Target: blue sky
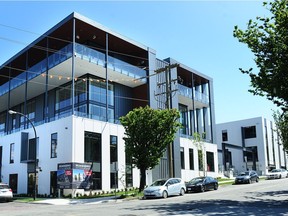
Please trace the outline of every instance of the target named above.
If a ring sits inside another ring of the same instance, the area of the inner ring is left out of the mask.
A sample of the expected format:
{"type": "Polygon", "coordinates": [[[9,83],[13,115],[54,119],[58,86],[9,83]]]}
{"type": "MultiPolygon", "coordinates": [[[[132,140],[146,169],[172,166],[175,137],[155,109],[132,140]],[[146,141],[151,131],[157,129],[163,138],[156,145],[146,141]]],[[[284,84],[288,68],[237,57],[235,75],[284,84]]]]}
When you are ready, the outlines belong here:
{"type": "Polygon", "coordinates": [[[157,51],[157,58],[162,59],[171,57],[196,70],[213,78],[214,87],[216,123],[220,123],[262,116],[272,120],[272,110],[278,109],[272,102],[263,97],[255,96],[248,92],[250,82],[250,78],[240,72],[238,68],[248,69],[252,67],[257,71],[253,60],[254,56],[246,46],[233,37],[233,29],[236,24],[244,30],[249,19],[254,19],[258,16],[269,15],[269,11],[262,6],[262,1],[201,1],[197,1],[66,1],[0,1],[1,10],[0,17],[0,65],[56,24],[73,12],[77,12],[125,36],[152,48],[157,51]]]}

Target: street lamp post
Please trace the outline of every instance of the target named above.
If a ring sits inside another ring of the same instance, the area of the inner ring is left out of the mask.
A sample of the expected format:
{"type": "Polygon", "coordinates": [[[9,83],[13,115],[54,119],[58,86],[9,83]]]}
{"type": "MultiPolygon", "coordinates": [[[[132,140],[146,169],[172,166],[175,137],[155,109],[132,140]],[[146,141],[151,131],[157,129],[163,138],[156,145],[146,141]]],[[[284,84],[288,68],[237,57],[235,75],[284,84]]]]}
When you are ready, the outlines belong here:
{"type": "Polygon", "coordinates": [[[27,116],[22,113],[16,111],[10,110],[7,112],[12,115],[15,114],[21,115],[22,116],[27,119],[30,124],[31,124],[34,131],[35,139],[35,147],[34,164],[34,185],[33,198],[35,201],[37,194],[37,186],[36,182],[37,178],[37,137],[36,130],[33,123],[27,116]]]}

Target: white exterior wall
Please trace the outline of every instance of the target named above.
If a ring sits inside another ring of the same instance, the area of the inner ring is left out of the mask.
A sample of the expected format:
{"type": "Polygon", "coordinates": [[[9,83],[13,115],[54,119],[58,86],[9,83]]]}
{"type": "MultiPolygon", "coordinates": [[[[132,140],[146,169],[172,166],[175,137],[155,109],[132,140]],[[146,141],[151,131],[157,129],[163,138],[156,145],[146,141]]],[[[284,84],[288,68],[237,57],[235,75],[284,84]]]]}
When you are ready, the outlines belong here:
{"type": "MultiPolygon", "coordinates": [[[[257,146],[258,157],[258,161],[256,163],[256,170],[261,174],[265,175],[268,171],[268,158],[266,144],[268,140],[269,163],[274,165],[274,156],[276,169],[282,166],[287,166],[287,161],[285,165],[285,161],[284,155],[283,148],[280,144],[280,152],[277,138],[277,134],[275,131],[275,125],[269,121],[261,117],[254,118],[238,121],[219,124],[216,125],[216,129],[217,141],[218,149],[222,150],[222,131],[226,130],[228,135],[228,140],[224,142],[238,146],[239,148],[235,148],[227,146],[225,147],[231,151],[232,157],[232,163],[235,172],[240,172],[246,170],[246,166],[251,170],[253,163],[248,161],[247,166],[243,158],[242,140],[241,127],[256,126],[256,138],[245,139],[245,147],[257,146]],[[266,138],[266,133],[265,124],[267,127],[267,141],[266,138]],[[281,158],[281,164],[279,163],[281,158]],[[273,151],[273,146],[274,148],[274,154],[273,151]],[[273,132],[271,129],[272,126],[273,132]]],[[[222,152],[219,156],[219,164],[222,168],[222,152]]],[[[287,159],[287,154],[285,156],[287,159]]]]}
{"type": "MultiPolygon", "coordinates": [[[[71,133],[72,129],[71,124],[72,117],[68,117],[56,121],[38,126],[35,126],[37,137],[39,137],[39,146],[38,150],[39,154],[39,161],[38,165],[43,171],[38,173],[38,194],[50,194],[50,171],[57,171],[57,164],[66,162],[71,161],[71,146],[72,140],[71,133]],[[51,158],[51,134],[58,133],[57,158],[51,158]]],[[[27,193],[27,182],[28,178],[27,167],[27,163],[20,163],[21,147],[21,132],[29,132],[29,139],[34,138],[34,134],[33,127],[25,130],[21,131],[5,136],[1,137],[0,144],[3,145],[2,174],[2,181],[9,183],[9,174],[18,174],[18,194],[27,193]],[[14,158],[14,163],[9,165],[10,158],[10,143],[15,143],[14,158]]]]}
{"type": "MultiPolygon", "coordinates": [[[[195,177],[202,176],[204,175],[203,171],[199,171],[198,166],[199,168],[198,157],[198,151],[197,147],[193,142],[192,140],[185,138],[180,137],[180,144],[184,149],[184,153],[185,167],[186,168],[181,170],[181,176],[184,181],[188,181],[195,177]],[[190,165],[189,160],[190,162],[189,153],[189,149],[193,149],[194,163],[194,170],[190,170],[190,165]]],[[[206,176],[218,177],[218,160],[217,149],[217,145],[209,143],[203,142],[203,146],[204,152],[213,152],[214,154],[214,167],[215,171],[213,172],[206,172],[206,176]]],[[[205,170],[207,170],[207,164],[205,163],[205,170]]],[[[206,155],[205,157],[205,161],[206,163],[206,155]]]]}
{"type": "MultiPolygon", "coordinates": [[[[84,163],[84,132],[86,131],[100,133],[102,138],[102,161],[101,165],[102,177],[102,190],[106,191],[110,190],[110,135],[114,135],[118,137],[118,179],[125,173],[125,149],[123,137],[124,133],[124,129],[123,126],[108,123],[80,117],[71,116],[38,126],[36,126],[37,137],[39,137],[39,166],[43,171],[38,173],[38,194],[50,194],[50,171],[57,171],[57,167],[58,163],[64,163],[75,162],[84,163]],[[56,133],[58,134],[57,154],[57,158],[51,158],[51,134],[56,133]]],[[[21,132],[29,132],[29,139],[34,138],[34,132],[32,128],[14,133],[0,138],[0,143],[3,147],[2,170],[2,181],[8,183],[9,183],[9,174],[18,174],[18,194],[27,193],[27,185],[28,176],[26,163],[20,163],[21,139],[21,132]],[[14,163],[10,165],[10,144],[15,142],[14,159],[14,163]]],[[[133,169],[133,187],[139,187],[140,179],[140,174],[138,169],[133,169]]],[[[119,179],[118,183],[120,189],[125,187],[119,179]]]]}
{"type": "MultiPolygon", "coordinates": [[[[84,163],[84,135],[85,131],[87,131],[101,134],[102,144],[102,161],[101,165],[102,179],[102,190],[110,190],[110,135],[117,136],[118,141],[117,145],[118,161],[118,182],[119,188],[125,188],[119,179],[125,172],[125,144],[123,139],[124,133],[124,128],[123,126],[95,120],[74,116],[73,119],[73,145],[75,149],[73,152],[73,162],[77,162],[84,163]]],[[[133,186],[138,187],[140,184],[140,173],[138,169],[133,169],[133,186]]]]}

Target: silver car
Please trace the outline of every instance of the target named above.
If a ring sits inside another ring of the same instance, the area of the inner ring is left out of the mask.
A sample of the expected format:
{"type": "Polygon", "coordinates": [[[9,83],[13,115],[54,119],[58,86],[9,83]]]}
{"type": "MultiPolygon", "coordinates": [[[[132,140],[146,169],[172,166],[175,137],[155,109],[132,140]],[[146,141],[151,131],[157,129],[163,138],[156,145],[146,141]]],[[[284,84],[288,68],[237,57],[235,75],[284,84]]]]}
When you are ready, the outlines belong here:
{"type": "Polygon", "coordinates": [[[4,183],[0,183],[0,200],[3,201],[12,201],[13,199],[13,194],[12,190],[9,186],[9,185],[4,183]]]}
{"type": "Polygon", "coordinates": [[[183,196],[185,193],[186,189],[185,182],[180,178],[171,178],[167,179],[161,179],[157,180],[151,184],[151,185],[144,189],[144,198],[155,197],[161,197],[166,198],[169,196],[175,195],[179,195],[183,196]]]}

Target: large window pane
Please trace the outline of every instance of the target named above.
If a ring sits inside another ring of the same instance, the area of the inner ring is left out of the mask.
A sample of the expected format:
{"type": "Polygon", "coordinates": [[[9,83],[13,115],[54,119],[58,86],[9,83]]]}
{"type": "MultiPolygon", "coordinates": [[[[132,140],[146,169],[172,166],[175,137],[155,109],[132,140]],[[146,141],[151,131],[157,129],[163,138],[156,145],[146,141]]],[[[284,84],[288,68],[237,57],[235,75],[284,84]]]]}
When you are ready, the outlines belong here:
{"type": "Polygon", "coordinates": [[[67,107],[72,105],[71,90],[71,83],[70,85],[63,87],[62,87],[56,91],[56,111],[67,107]]]}
{"type": "Polygon", "coordinates": [[[84,158],[85,162],[91,162],[93,163],[92,170],[91,189],[95,190],[102,189],[102,176],[101,165],[102,161],[101,152],[101,134],[90,132],[85,131],[84,153],[84,158]]]}
{"type": "Polygon", "coordinates": [[[214,153],[212,152],[206,152],[207,162],[207,171],[209,172],[213,172],[215,171],[214,160],[214,153]]]}

